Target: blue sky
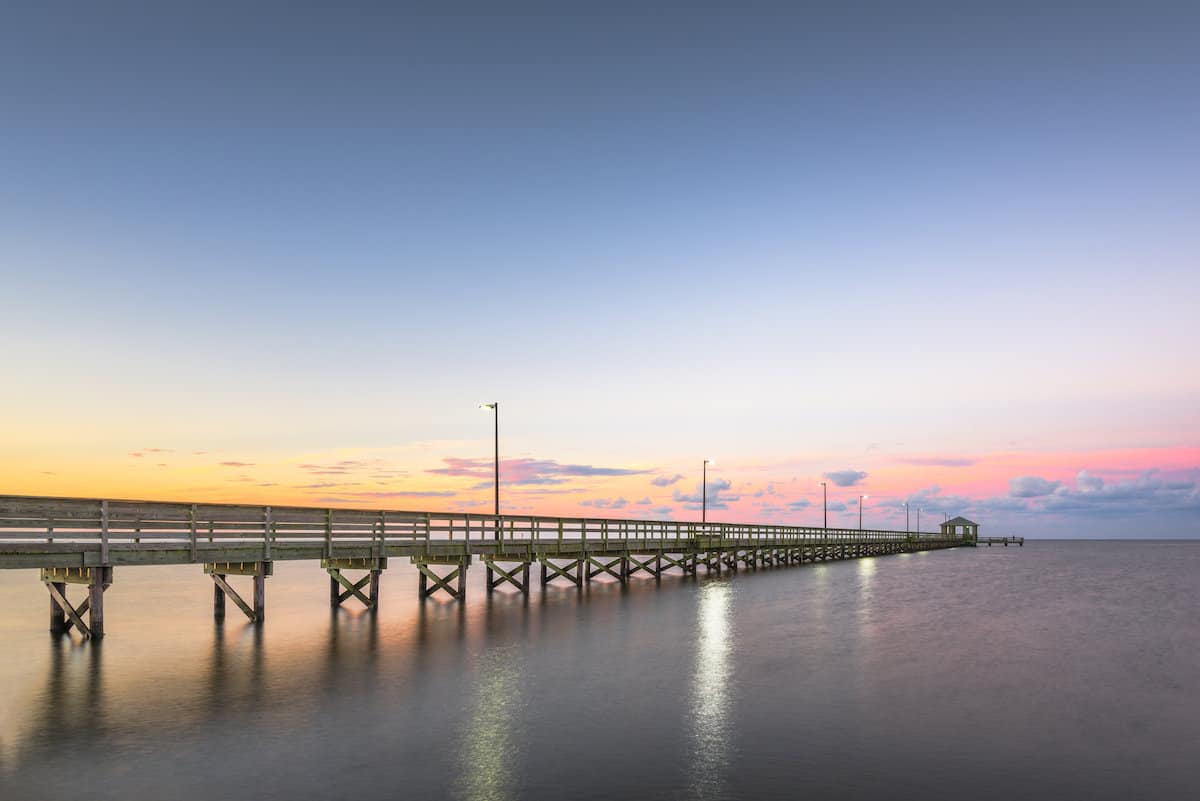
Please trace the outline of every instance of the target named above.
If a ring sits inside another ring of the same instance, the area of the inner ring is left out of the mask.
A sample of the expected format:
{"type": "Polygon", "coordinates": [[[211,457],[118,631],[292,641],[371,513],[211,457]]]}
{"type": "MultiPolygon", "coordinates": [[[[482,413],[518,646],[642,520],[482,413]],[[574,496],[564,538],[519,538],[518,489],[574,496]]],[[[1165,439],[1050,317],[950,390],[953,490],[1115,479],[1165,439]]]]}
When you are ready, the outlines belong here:
{"type": "MultiPolygon", "coordinates": [[[[713,8],[535,6],[343,4],[299,9],[283,4],[61,4],[11,10],[1,35],[0,269],[10,302],[0,328],[11,369],[43,392],[20,391],[7,418],[25,421],[0,457],[18,478],[31,457],[56,473],[83,459],[67,491],[85,493],[102,465],[146,446],[267,454],[281,463],[346,449],[449,443],[412,472],[488,453],[472,407],[479,399],[504,399],[514,458],[672,470],[718,451],[745,466],[803,463],[804,474],[863,468],[882,442],[897,460],[938,454],[1079,453],[1069,472],[1130,464],[1149,470],[1145,449],[1188,454],[1196,450],[1198,270],[1200,14],[1194,5],[742,4],[713,8]]],[[[930,483],[915,474],[881,491],[916,492],[930,483]]]]}

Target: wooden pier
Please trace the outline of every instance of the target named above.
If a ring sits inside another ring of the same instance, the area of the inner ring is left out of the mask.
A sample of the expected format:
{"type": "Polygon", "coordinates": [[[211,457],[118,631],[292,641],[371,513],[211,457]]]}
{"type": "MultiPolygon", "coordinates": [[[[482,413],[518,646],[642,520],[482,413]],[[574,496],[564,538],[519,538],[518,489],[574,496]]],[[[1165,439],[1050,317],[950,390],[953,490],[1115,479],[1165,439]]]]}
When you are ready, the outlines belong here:
{"type": "Polygon", "coordinates": [[[602,576],[624,583],[640,573],[656,579],[671,571],[687,576],[772,566],[792,565],[976,545],[976,536],[743,524],[476,514],[15,496],[0,496],[0,569],[38,568],[50,596],[50,630],[61,634],[75,627],[85,637],[104,636],[103,598],[114,582],[116,568],[150,565],[197,564],[213,582],[214,617],[223,618],[228,598],[254,623],[264,621],[266,584],[276,560],[316,561],[329,578],[331,607],[353,601],[373,610],[378,606],[380,579],[390,559],[408,558],[419,570],[418,595],[422,598],[439,593],[459,601],[466,600],[466,573],[476,558],[484,564],[488,592],[505,585],[529,594],[532,565],[538,564],[541,586],[561,581],[579,587],[602,576]],[[70,583],[86,587],[86,595],[77,607],[67,596],[70,583]],[[234,586],[234,578],[249,579],[249,601],[234,586]]]}

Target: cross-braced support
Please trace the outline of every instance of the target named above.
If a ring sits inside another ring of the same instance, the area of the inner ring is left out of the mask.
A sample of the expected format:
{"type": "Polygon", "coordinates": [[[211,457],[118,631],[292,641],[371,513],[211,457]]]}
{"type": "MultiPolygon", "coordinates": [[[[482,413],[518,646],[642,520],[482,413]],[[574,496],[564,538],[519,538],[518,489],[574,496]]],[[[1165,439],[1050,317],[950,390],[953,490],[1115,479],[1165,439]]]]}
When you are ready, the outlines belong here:
{"type": "Polygon", "coordinates": [[[378,605],[380,579],[382,572],[387,566],[387,558],[364,557],[360,558],[322,559],[321,564],[330,577],[330,603],[332,608],[338,608],[349,598],[354,597],[366,608],[374,610],[378,605]],[[366,574],[353,583],[342,574],[344,570],[365,570],[366,574]],[[362,591],[364,587],[368,588],[366,595],[362,591]]]}
{"type": "Polygon", "coordinates": [[[663,552],[658,555],[660,568],[658,575],[661,576],[663,572],[673,567],[680,569],[684,575],[695,575],[696,571],[696,559],[695,554],[683,553],[677,558],[666,552],[663,552]]]}
{"type": "Polygon", "coordinates": [[[656,578],[660,577],[662,570],[661,564],[662,560],[661,554],[656,553],[641,559],[638,555],[630,554],[627,575],[631,577],[640,571],[647,572],[656,578]]]}
{"type": "Polygon", "coordinates": [[[48,590],[51,602],[50,631],[56,634],[65,634],[75,627],[84,638],[100,638],[104,636],[103,606],[103,593],[113,582],[113,568],[109,566],[85,568],[45,568],[41,570],[41,579],[48,590]],[[88,595],[77,608],[67,598],[67,584],[80,584],[88,586],[88,595]],[[88,624],[83,621],[83,615],[88,613],[88,624]]]}
{"type": "Polygon", "coordinates": [[[240,562],[206,563],[203,569],[212,578],[214,585],[214,618],[220,620],[225,617],[225,602],[227,597],[233,600],[251,622],[260,623],[265,620],[265,579],[273,574],[273,563],[268,561],[259,562],[240,562]],[[248,604],[226,580],[229,575],[238,575],[251,577],[253,590],[253,608],[248,604]]]}
{"type": "Polygon", "coordinates": [[[585,573],[586,579],[589,583],[593,578],[605,574],[611,576],[623,583],[627,580],[628,572],[628,558],[624,555],[608,561],[603,561],[587,554],[585,566],[585,573]]]}
{"type": "Polygon", "coordinates": [[[466,555],[459,557],[439,557],[415,556],[411,559],[419,571],[418,596],[423,599],[441,590],[454,599],[461,600],[465,599],[467,569],[470,563],[470,555],[466,555]],[[431,565],[454,565],[453,569],[443,576],[438,574],[431,565]]]}
{"type": "Polygon", "coordinates": [[[506,583],[510,583],[523,593],[528,594],[530,586],[529,581],[530,566],[531,562],[527,559],[519,560],[512,560],[503,557],[497,558],[485,554],[483,560],[487,568],[486,584],[489,592],[506,583]],[[506,569],[496,563],[500,561],[510,563],[517,562],[511,569],[506,569]]]}
{"type": "Polygon", "coordinates": [[[583,559],[570,560],[564,565],[559,565],[550,557],[540,557],[539,562],[541,566],[541,583],[544,587],[557,578],[563,578],[581,588],[583,583],[583,576],[584,564],[583,559]]]}

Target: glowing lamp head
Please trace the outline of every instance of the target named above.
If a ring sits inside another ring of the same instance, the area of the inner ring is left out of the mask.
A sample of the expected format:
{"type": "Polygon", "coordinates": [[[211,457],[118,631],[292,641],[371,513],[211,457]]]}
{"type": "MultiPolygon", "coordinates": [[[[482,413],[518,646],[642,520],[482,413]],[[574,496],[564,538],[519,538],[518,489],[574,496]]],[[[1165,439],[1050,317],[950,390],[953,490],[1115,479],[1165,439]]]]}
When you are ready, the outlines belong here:
{"type": "Polygon", "coordinates": [[[480,403],[478,408],[482,410],[494,410],[497,404],[494,402],[489,403],[480,403]]]}

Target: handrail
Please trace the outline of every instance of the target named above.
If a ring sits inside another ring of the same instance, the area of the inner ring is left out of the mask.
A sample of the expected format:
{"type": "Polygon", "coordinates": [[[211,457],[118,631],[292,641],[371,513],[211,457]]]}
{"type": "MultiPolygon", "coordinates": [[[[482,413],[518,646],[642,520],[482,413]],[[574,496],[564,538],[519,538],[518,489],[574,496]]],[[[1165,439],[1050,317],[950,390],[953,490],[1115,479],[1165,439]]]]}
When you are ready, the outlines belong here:
{"type": "Polygon", "coordinates": [[[0,541],[60,543],[99,540],[105,552],[110,544],[151,544],[178,541],[196,549],[197,530],[203,530],[207,541],[261,542],[269,554],[273,543],[355,541],[384,544],[390,539],[490,543],[541,541],[544,534],[552,540],[665,542],[705,538],[721,542],[815,542],[828,543],[946,539],[942,535],[887,530],[642,519],[519,515],[293,506],[204,503],[0,495],[0,541]]]}

